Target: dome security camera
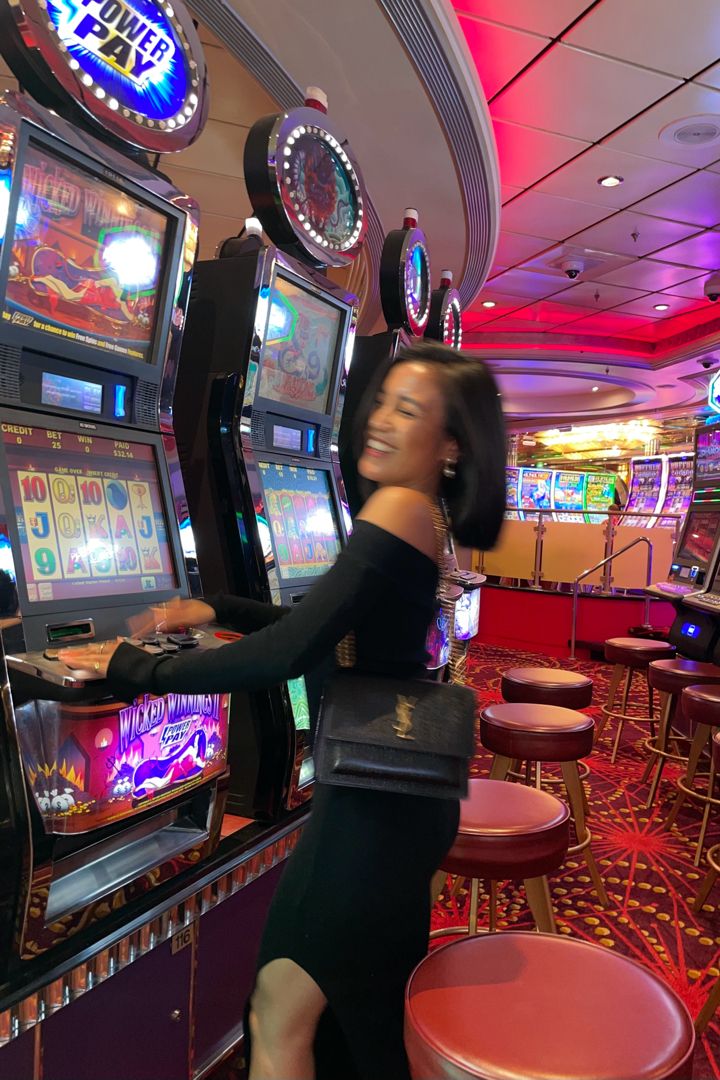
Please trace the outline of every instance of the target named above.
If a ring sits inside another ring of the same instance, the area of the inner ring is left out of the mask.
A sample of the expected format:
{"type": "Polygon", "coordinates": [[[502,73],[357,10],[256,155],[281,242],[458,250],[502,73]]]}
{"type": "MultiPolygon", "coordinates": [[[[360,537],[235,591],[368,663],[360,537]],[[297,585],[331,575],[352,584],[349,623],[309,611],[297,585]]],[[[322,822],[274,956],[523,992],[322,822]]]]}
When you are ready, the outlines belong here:
{"type": "Polygon", "coordinates": [[[720,273],[715,273],[706,279],[704,286],[704,292],[707,298],[712,302],[717,302],[720,298],[720,273]]]}
{"type": "MultiPolygon", "coordinates": [[[[700,360],[699,362],[702,368],[706,370],[710,369],[713,365],[713,359],[707,357],[700,360]]],[[[709,298],[712,299],[712,297],[709,298]]]]}
{"type": "Polygon", "coordinates": [[[561,269],[569,279],[574,280],[584,271],[584,263],[581,259],[575,258],[565,258],[560,264],[561,269]]]}

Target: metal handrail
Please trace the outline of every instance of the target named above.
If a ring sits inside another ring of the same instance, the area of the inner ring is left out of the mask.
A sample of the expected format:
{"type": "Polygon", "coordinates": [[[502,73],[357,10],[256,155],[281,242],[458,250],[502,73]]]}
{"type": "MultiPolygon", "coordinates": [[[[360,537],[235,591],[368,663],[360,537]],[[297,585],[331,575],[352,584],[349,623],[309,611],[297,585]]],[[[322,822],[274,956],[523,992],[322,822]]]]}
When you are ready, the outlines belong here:
{"type": "MultiPolygon", "coordinates": [[[[638,544],[645,543],[648,548],[646,579],[647,587],[652,584],[652,543],[646,536],[636,538],[618,551],[613,553],[582,573],[574,580],[573,590],[571,641],[570,658],[575,660],[576,629],[579,583],[584,579],[638,544]]],[[[649,623],[649,608],[650,598],[646,594],[645,601],[645,623],[649,623]]]]}

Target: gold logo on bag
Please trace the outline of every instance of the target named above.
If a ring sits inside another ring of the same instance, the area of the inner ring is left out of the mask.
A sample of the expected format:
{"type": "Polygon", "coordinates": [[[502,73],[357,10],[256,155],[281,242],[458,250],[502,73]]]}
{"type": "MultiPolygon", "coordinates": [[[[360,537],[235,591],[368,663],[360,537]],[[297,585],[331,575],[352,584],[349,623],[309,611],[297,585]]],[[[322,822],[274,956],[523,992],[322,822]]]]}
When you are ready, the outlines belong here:
{"type": "Polygon", "coordinates": [[[395,710],[395,720],[393,728],[398,737],[409,740],[414,740],[415,737],[409,733],[413,725],[412,713],[417,702],[417,698],[398,695],[395,710]]]}

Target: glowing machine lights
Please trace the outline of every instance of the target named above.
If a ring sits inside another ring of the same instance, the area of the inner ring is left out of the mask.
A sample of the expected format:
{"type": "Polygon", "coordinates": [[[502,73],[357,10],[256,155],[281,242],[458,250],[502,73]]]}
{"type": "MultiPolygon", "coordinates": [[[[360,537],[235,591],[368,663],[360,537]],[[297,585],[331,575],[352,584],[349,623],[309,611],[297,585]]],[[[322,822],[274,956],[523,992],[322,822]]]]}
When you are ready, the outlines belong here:
{"type": "Polygon", "coordinates": [[[708,391],[708,404],[715,413],[720,413],[720,370],[712,376],[709,382],[708,391]]]}

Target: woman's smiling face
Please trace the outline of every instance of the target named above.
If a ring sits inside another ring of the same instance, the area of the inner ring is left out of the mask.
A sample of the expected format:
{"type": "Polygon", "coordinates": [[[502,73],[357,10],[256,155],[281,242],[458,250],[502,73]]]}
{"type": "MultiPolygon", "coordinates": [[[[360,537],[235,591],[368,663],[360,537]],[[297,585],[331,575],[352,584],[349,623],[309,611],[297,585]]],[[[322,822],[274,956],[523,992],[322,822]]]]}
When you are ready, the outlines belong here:
{"type": "Polygon", "coordinates": [[[401,486],[419,490],[431,495],[436,493],[443,463],[457,460],[457,444],[445,431],[445,409],[441,385],[432,365],[413,361],[399,363],[391,368],[379,391],[369,417],[363,452],[358,463],[358,470],[363,477],[382,486],[401,486]]]}

